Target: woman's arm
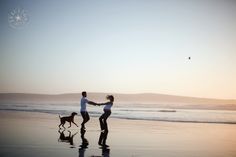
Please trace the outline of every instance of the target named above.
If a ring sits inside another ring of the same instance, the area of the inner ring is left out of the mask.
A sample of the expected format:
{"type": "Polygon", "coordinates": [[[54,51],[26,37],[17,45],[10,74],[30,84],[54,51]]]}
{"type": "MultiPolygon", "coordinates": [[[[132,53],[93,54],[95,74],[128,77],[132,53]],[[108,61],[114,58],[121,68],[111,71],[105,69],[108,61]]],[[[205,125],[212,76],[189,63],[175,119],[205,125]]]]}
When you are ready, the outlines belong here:
{"type": "Polygon", "coordinates": [[[99,106],[104,105],[110,104],[110,102],[105,102],[107,103],[98,103],[99,106]]]}

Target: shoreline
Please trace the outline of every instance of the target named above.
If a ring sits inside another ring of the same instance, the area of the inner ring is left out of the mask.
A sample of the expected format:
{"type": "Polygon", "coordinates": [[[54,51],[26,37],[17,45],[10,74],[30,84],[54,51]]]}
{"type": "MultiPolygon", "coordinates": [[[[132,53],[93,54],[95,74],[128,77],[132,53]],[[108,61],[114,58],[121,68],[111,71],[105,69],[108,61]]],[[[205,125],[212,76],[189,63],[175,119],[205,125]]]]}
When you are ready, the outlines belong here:
{"type": "MultiPolygon", "coordinates": [[[[232,157],[236,156],[236,134],[236,125],[220,124],[194,123],[160,122],[160,121],[133,120],[120,119],[112,118],[108,118],[108,125],[109,131],[107,137],[106,144],[110,146],[105,149],[98,145],[98,141],[101,135],[98,117],[91,117],[90,121],[86,124],[86,132],[82,135],[79,128],[72,124],[72,127],[60,133],[58,128],[59,122],[58,116],[54,114],[32,112],[10,111],[0,111],[0,121],[1,125],[0,134],[0,156],[14,156],[18,155],[23,156],[54,156],[58,157],[63,156],[90,156],[102,156],[103,153],[108,153],[107,156],[122,156],[126,157],[141,156],[155,157],[153,156],[175,157],[190,156],[194,157],[198,156],[204,157],[223,156],[232,157]],[[70,142],[69,139],[73,141],[73,146],[70,142]]],[[[79,125],[81,121],[80,115],[75,118],[75,122],[79,125]]],[[[64,127],[69,127],[68,122],[64,127]]]]}
{"type": "MultiPolygon", "coordinates": [[[[117,117],[113,117],[112,115],[108,118],[111,119],[119,119],[124,120],[145,121],[161,122],[174,123],[191,123],[196,124],[194,123],[199,124],[220,124],[225,125],[223,124],[228,125],[235,125],[236,123],[236,122],[214,122],[206,121],[208,122],[200,121],[192,121],[188,120],[190,121],[172,120],[166,120],[150,119],[143,119],[133,118],[117,117]]],[[[10,112],[23,112],[32,113],[45,114],[54,115],[58,115],[60,114],[45,112],[34,111],[28,110],[30,111],[25,110],[21,110],[5,109],[0,109],[0,112],[5,112],[3,111],[10,112]]],[[[95,118],[99,118],[99,116],[90,115],[90,117],[95,118]]],[[[79,111],[77,116],[81,116],[80,115],[79,111]]]]}

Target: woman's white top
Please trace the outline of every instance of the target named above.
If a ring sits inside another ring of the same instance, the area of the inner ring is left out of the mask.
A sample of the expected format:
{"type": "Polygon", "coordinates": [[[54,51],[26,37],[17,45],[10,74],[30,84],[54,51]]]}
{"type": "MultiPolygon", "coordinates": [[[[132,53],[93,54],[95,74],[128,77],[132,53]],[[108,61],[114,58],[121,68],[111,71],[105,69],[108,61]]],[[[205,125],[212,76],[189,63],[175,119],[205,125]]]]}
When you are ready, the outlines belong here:
{"type": "Polygon", "coordinates": [[[113,104],[114,103],[109,102],[111,103],[106,104],[103,109],[106,110],[111,110],[111,108],[113,104]]]}

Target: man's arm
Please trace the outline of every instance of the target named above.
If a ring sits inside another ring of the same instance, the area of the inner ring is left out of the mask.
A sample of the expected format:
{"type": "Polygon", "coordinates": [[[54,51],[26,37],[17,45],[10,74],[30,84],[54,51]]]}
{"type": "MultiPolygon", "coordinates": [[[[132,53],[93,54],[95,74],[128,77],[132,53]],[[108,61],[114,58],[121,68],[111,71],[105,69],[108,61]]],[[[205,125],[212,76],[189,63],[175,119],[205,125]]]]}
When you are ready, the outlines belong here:
{"type": "Polygon", "coordinates": [[[94,106],[98,105],[98,104],[92,101],[88,101],[87,103],[91,105],[95,105],[94,106]]]}

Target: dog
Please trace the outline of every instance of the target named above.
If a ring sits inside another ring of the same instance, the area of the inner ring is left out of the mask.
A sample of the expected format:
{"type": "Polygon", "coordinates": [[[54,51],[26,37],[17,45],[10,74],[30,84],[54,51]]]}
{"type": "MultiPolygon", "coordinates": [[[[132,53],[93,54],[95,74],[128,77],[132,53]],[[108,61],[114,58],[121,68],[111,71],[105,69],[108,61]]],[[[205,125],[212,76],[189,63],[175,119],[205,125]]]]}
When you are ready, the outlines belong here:
{"type": "Polygon", "coordinates": [[[70,126],[68,128],[72,127],[71,126],[71,122],[74,123],[78,128],[78,126],[74,121],[74,116],[78,114],[75,112],[73,112],[70,116],[64,117],[60,117],[60,114],[59,116],[61,124],[59,125],[59,129],[62,125],[63,128],[65,128],[64,125],[66,122],[66,121],[70,123],[70,126]]]}

